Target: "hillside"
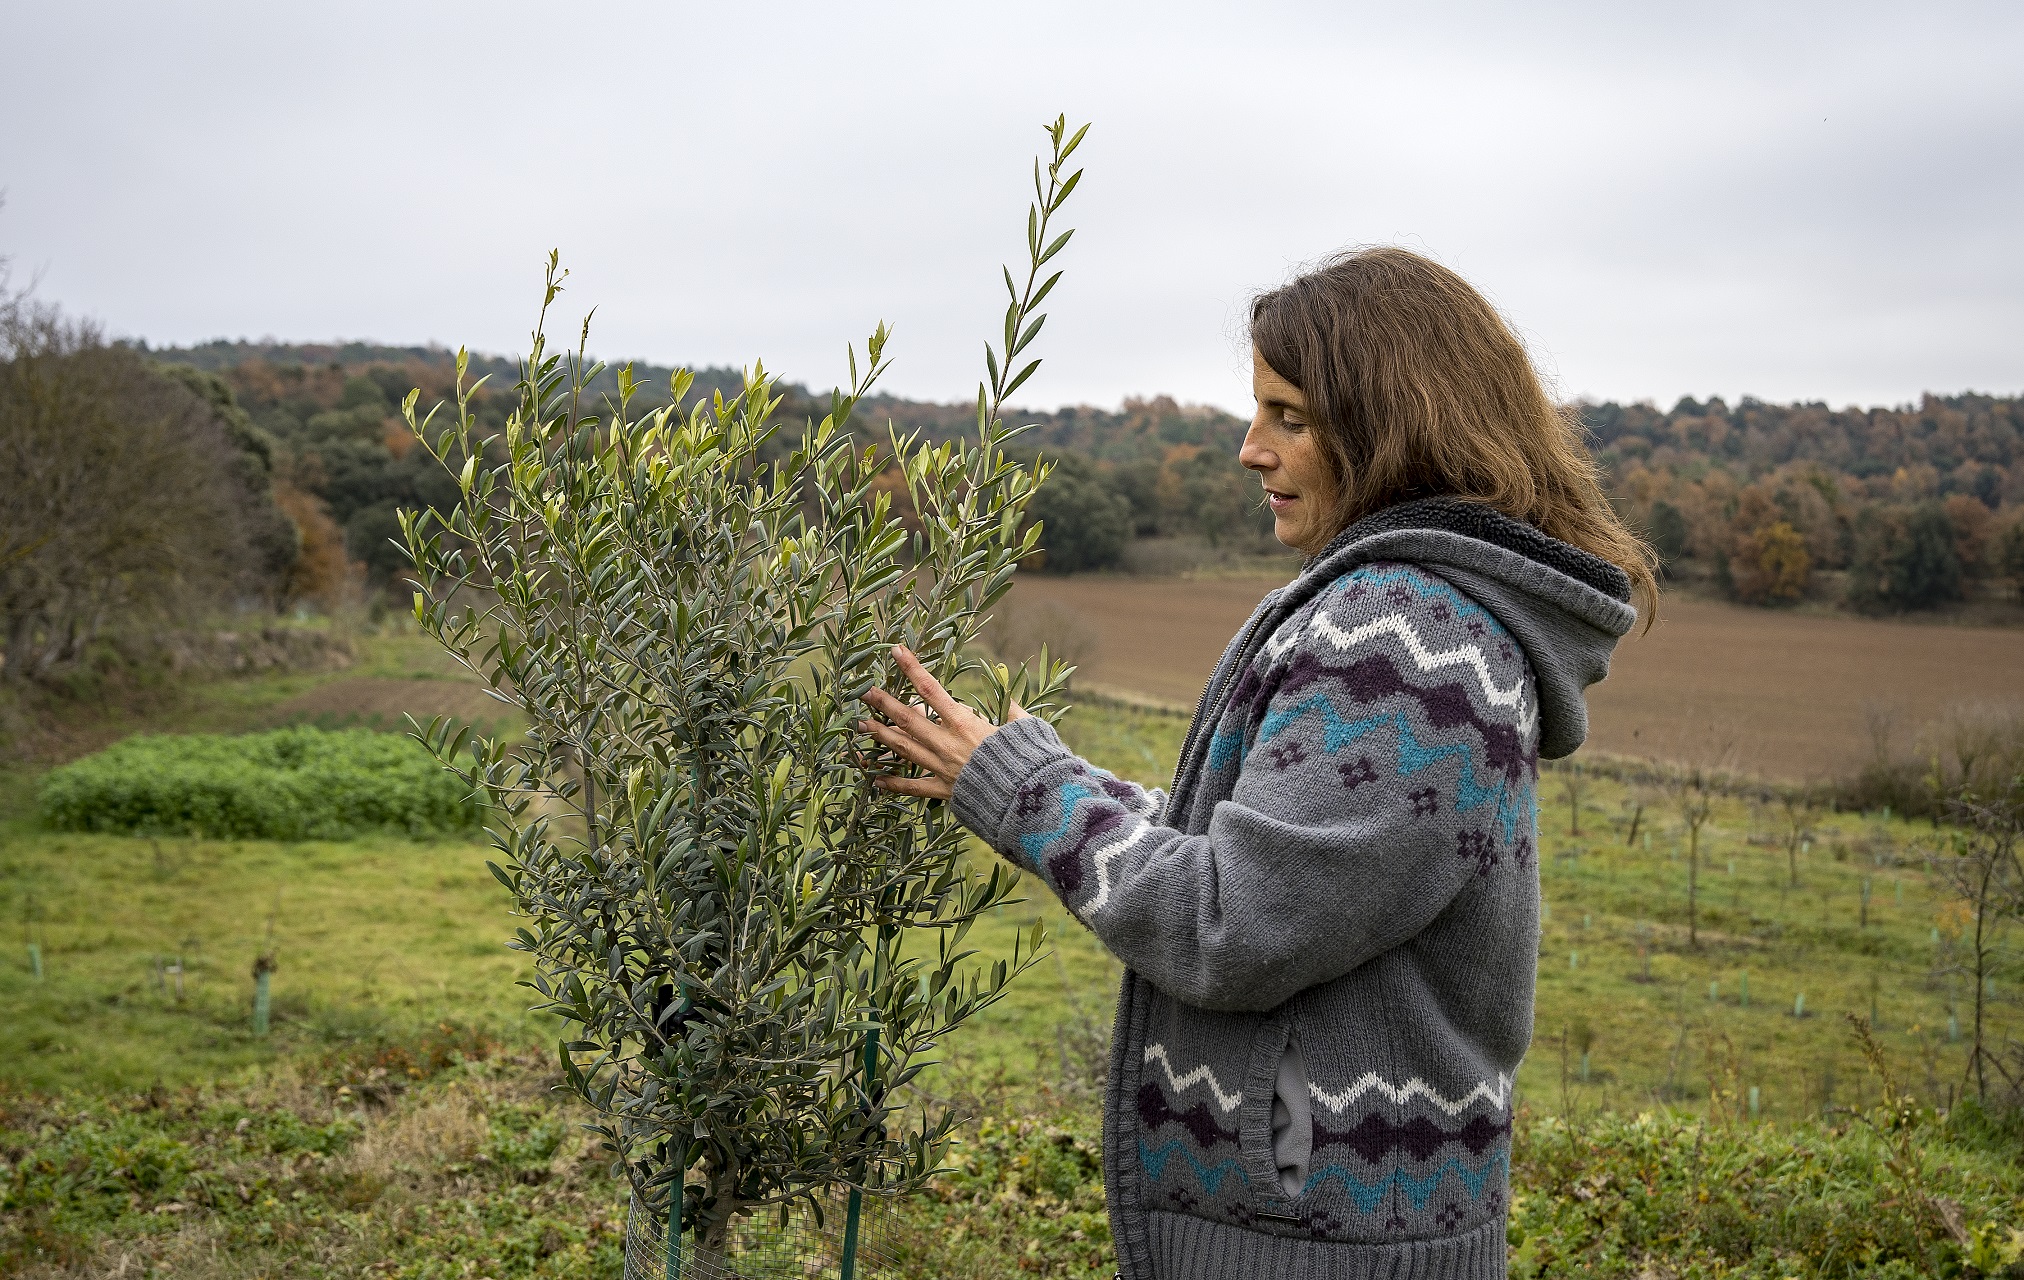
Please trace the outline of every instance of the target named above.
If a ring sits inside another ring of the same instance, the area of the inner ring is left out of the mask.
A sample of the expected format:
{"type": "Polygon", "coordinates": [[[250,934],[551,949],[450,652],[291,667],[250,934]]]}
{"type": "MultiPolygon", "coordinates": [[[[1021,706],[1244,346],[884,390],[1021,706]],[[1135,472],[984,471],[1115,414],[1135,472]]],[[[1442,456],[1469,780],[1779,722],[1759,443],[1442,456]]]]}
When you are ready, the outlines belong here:
{"type": "MultiPolygon", "coordinates": [[[[1681,400],[1667,411],[1648,403],[1575,405],[1613,497],[1654,542],[1674,579],[1697,580],[1744,604],[1778,605],[1818,599],[1880,613],[2010,598],[2024,587],[2024,398],[1963,393],[1892,408],[1681,400]]],[[[395,508],[441,501],[443,481],[393,418],[396,404],[414,386],[427,404],[450,394],[454,355],[440,347],[220,342],[147,352],[162,363],[188,363],[224,378],[251,419],[285,447],[285,480],[322,504],[350,556],[384,582],[399,570],[387,539],[395,508]]],[[[1077,405],[1048,412],[1011,410],[1010,420],[1031,425],[1023,446],[1062,459],[1063,469],[1040,503],[1052,571],[1118,567],[1134,538],[1180,538],[1270,552],[1270,518],[1258,509],[1256,482],[1234,460],[1247,423],[1223,410],[1157,398],[1128,400],[1115,410],[1077,405]]],[[[859,428],[880,436],[885,423],[940,439],[970,430],[975,408],[875,395],[860,408],[859,428]]],[[[511,359],[479,355],[470,368],[491,380],[476,404],[482,419],[501,420],[516,367],[511,359]]],[[[822,416],[828,393],[790,382],[779,386],[783,421],[822,416]]],[[[638,364],[643,410],[663,404],[672,369],[638,364]]],[[[735,391],[741,375],[727,367],[696,370],[697,391],[735,391]]],[[[615,391],[615,372],[598,385],[615,391]]]]}

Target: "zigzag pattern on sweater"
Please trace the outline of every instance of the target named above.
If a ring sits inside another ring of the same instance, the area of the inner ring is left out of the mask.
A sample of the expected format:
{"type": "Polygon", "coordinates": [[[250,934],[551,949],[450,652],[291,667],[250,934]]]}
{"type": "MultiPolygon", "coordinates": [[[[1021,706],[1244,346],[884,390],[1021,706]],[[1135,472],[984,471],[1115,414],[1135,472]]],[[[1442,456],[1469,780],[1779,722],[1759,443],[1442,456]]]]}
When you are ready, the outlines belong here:
{"type": "Polygon", "coordinates": [[[1095,797],[1099,793],[1077,782],[1070,781],[1062,785],[1058,794],[1060,817],[1058,825],[1052,831],[1028,833],[1018,837],[1030,865],[1039,866],[1041,849],[1065,835],[1072,826],[1074,807],[1083,800],[1095,797]]]}
{"type": "Polygon", "coordinates": [[[1461,761],[1454,808],[1459,814],[1468,812],[1488,801],[1495,800],[1495,817],[1507,846],[1515,841],[1519,822],[1530,819],[1529,788],[1516,788],[1508,776],[1493,786],[1482,786],[1476,779],[1474,755],[1467,743],[1424,745],[1417,739],[1404,712],[1386,712],[1354,721],[1343,720],[1326,694],[1315,694],[1293,707],[1268,715],[1256,740],[1262,744],[1309,711],[1318,711],[1325,719],[1325,750],[1332,753],[1384,726],[1391,725],[1396,731],[1399,775],[1410,776],[1445,758],[1459,756],[1461,761]]]}
{"type": "Polygon", "coordinates": [[[1483,1081],[1458,1099],[1450,1100],[1420,1078],[1413,1077],[1400,1086],[1392,1086],[1375,1072],[1368,1072],[1341,1091],[1332,1092],[1310,1081],[1310,1093],[1313,1099],[1338,1115],[1368,1093],[1377,1093],[1398,1107],[1416,1097],[1423,1098],[1453,1118],[1478,1101],[1486,1101],[1499,1110],[1504,1108],[1510,1095],[1511,1078],[1500,1073],[1495,1082],[1483,1081]]]}
{"type": "Polygon", "coordinates": [[[1047,857],[1045,867],[1048,877],[1061,892],[1070,894],[1080,891],[1084,878],[1081,857],[1090,842],[1126,821],[1127,813],[1120,807],[1107,807],[1092,817],[1077,840],[1047,857]]]}
{"type": "Polygon", "coordinates": [[[1394,1185],[1403,1189],[1415,1210],[1424,1210],[1434,1191],[1444,1177],[1452,1173],[1464,1183],[1472,1200],[1480,1199],[1485,1184],[1493,1172],[1508,1168],[1508,1152],[1500,1151],[1473,1171],[1457,1159],[1452,1158],[1424,1177],[1415,1177],[1402,1170],[1394,1170],[1372,1183],[1365,1183],[1348,1170],[1334,1164],[1314,1170],[1301,1191],[1304,1196],[1330,1180],[1340,1181],[1359,1209],[1366,1214],[1374,1212],[1394,1185]]]}
{"type": "Polygon", "coordinates": [[[1207,1083],[1220,1110],[1226,1113],[1234,1110],[1243,1103],[1243,1091],[1225,1092],[1210,1066],[1202,1064],[1183,1074],[1177,1076],[1167,1052],[1163,1044],[1156,1043],[1147,1045],[1142,1055],[1145,1063],[1158,1062],[1166,1076],[1170,1090],[1177,1099],[1187,1089],[1199,1083],[1207,1083]]]}
{"type": "MultiPolygon", "coordinates": [[[[1342,652],[1384,634],[1397,637],[1420,672],[1429,674],[1452,666],[1463,666],[1473,673],[1487,700],[1494,706],[1509,706],[1517,709],[1517,732],[1524,740],[1532,740],[1537,723],[1537,709],[1524,695],[1523,678],[1508,689],[1499,689],[1490,671],[1487,657],[1478,646],[1465,644],[1438,651],[1433,650],[1403,614],[1390,614],[1344,632],[1325,613],[1317,611],[1306,625],[1265,641],[1266,652],[1276,659],[1296,643],[1305,629],[1316,630],[1342,652]]],[[[1232,731],[1218,730],[1211,738],[1207,766],[1215,770],[1226,766],[1242,753],[1242,728],[1232,731]]],[[[1232,699],[1255,695],[1261,682],[1253,667],[1239,681],[1232,699]]]]}
{"type": "Polygon", "coordinates": [[[1464,644],[1436,652],[1429,648],[1403,614],[1388,615],[1343,631],[1324,612],[1316,611],[1310,625],[1340,650],[1346,651],[1377,636],[1390,635],[1399,640],[1422,672],[1430,673],[1452,666],[1464,666],[1474,673],[1488,702],[1494,706],[1514,708],[1518,714],[1519,729],[1529,738],[1537,712],[1525,697],[1522,677],[1507,689],[1500,689],[1496,684],[1483,651],[1476,645],[1464,644]]]}
{"type": "Polygon", "coordinates": [[[1099,849],[1091,859],[1099,881],[1097,892],[1076,912],[1084,918],[1102,908],[1109,898],[1111,887],[1109,875],[1109,864],[1143,836],[1154,829],[1146,820],[1139,820],[1122,838],[1099,849]]]}
{"type": "Polygon", "coordinates": [[[1331,619],[1326,611],[1316,610],[1305,625],[1268,639],[1263,648],[1274,661],[1301,639],[1305,631],[1312,630],[1330,641],[1339,650],[1347,650],[1379,636],[1389,635],[1399,640],[1421,671],[1429,673],[1458,665],[1472,670],[1490,705],[1518,709],[1522,714],[1526,705],[1522,678],[1509,688],[1499,688],[1490,670],[1488,659],[1479,646],[1465,643],[1441,650],[1432,649],[1403,613],[1390,613],[1344,630],[1331,619]]]}
{"type": "Polygon", "coordinates": [[[1293,694],[1323,679],[1337,680],[1356,703],[1376,703],[1391,695],[1416,699],[1434,729],[1446,730],[1465,725],[1473,727],[1484,742],[1488,766],[1514,778],[1522,771],[1536,768],[1536,756],[1527,751],[1519,731],[1509,723],[1487,720],[1476,711],[1463,684],[1450,681],[1423,688],[1407,678],[1389,654],[1381,651],[1344,663],[1330,663],[1305,652],[1276,675],[1276,688],[1249,671],[1231,698],[1233,708],[1293,694]]]}
{"type": "Polygon", "coordinates": [[[1147,793],[1142,789],[1121,780],[1108,771],[1093,767],[1089,770],[1097,779],[1100,787],[1110,799],[1125,807],[1128,812],[1138,813],[1148,811],[1147,793]]]}
{"type": "Polygon", "coordinates": [[[1167,1162],[1178,1153],[1191,1168],[1200,1182],[1211,1195],[1215,1195],[1224,1177],[1234,1174],[1239,1182],[1249,1187],[1248,1177],[1235,1159],[1227,1159],[1207,1167],[1187,1149],[1186,1144],[1177,1139],[1152,1149],[1141,1136],[1138,1144],[1141,1164],[1155,1181],[1161,1179],[1167,1162]]]}
{"type": "MultiPolygon", "coordinates": [[[[1477,1156],[1510,1134],[1511,1125],[1508,1116],[1493,1119],[1490,1114],[1478,1113],[1457,1130],[1449,1131],[1422,1115],[1398,1125],[1380,1114],[1370,1113],[1355,1125],[1343,1130],[1331,1130],[1316,1120],[1312,1127],[1314,1151],[1330,1146],[1347,1146],[1366,1163],[1376,1164],[1396,1150],[1416,1162],[1424,1162],[1449,1143],[1459,1144],[1477,1156]]],[[[1146,1087],[1157,1093],[1156,1084],[1146,1087]]]]}
{"type": "Polygon", "coordinates": [[[1222,1128],[1206,1102],[1198,1102],[1184,1109],[1172,1105],[1157,1082],[1149,1081],[1140,1087],[1137,1099],[1137,1108],[1143,1131],[1151,1132],[1170,1122],[1188,1131],[1199,1146],[1205,1149],[1218,1144],[1236,1145],[1241,1141],[1238,1130],[1222,1128]]]}

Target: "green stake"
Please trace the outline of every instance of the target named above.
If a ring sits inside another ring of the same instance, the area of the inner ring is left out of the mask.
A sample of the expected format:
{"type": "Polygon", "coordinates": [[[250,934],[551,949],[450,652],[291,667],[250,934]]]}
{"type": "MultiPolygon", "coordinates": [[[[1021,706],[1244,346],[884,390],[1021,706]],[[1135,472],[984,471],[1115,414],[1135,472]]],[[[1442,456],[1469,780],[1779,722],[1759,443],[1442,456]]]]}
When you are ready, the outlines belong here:
{"type": "Polygon", "coordinates": [[[1579,958],[1579,953],[1577,949],[1570,952],[1570,969],[1574,969],[1578,968],[1579,958]]]}
{"type": "Polygon", "coordinates": [[[1709,993],[1708,997],[1711,1002],[1715,1002],[1719,1001],[1719,980],[1712,980],[1709,984],[1709,993]]]}
{"type": "Polygon", "coordinates": [[[672,1189],[668,1218],[665,1271],[666,1280],[679,1280],[681,1271],[682,1245],[680,1240],[683,1203],[685,1192],[685,1169],[681,1177],[672,1189]]]}
{"type": "MultiPolygon", "coordinates": [[[[858,1250],[862,1195],[861,1188],[853,1188],[848,1195],[846,1224],[840,1268],[840,1280],[855,1280],[856,1255],[858,1250]]],[[[864,1051],[864,1070],[865,1090],[868,1100],[874,1091],[876,1075],[878,1032],[875,1028],[867,1034],[864,1051]]]]}
{"type": "Polygon", "coordinates": [[[41,980],[44,976],[42,953],[39,944],[32,942],[27,945],[31,969],[34,979],[41,980]]]}
{"type": "Polygon", "coordinates": [[[1760,1090],[1758,1086],[1753,1085],[1748,1088],[1748,1104],[1750,1117],[1754,1121],[1760,1117],[1760,1090]]]}
{"type": "Polygon", "coordinates": [[[1584,1051],[1581,1056],[1580,1067],[1580,1079],[1584,1084],[1590,1081],[1590,1055],[1589,1051],[1584,1051]]]}
{"type": "Polygon", "coordinates": [[[1793,1014],[1794,1018],[1803,1018],[1805,1015],[1805,1001],[1804,992],[1796,993],[1793,1014]]]}

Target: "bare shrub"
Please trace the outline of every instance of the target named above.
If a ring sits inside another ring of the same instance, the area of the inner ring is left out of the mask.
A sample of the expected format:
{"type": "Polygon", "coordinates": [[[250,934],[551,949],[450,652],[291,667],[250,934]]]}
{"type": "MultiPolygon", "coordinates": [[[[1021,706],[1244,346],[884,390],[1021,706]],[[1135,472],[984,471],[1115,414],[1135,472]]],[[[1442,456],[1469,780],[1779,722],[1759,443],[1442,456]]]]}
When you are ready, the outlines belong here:
{"type": "Polygon", "coordinates": [[[0,549],[0,680],[15,683],[78,662],[99,637],[127,627],[184,618],[241,594],[261,594],[260,566],[274,556],[254,546],[272,531],[258,526],[267,478],[233,439],[218,409],[190,387],[159,372],[136,352],[106,343],[98,329],[7,290],[0,276],[0,549]]]}
{"type": "Polygon", "coordinates": [[[1021,600],[1015,590],[1002,601],[985,632],[984,640],[998,660],[1013,666],[1037,657],[1044,646],[1051,658],[1077,667],[1092,661],[1099,649],[1099,633],[1086,615],[1072,606],[1053,600],[1021,600]]]}
{"type": "Polygon", "coordinates": [[[1871,744],[1870,758],[1860,769],[1832,785],[1832,799],[1836,808],[1868,811],[1887,808],[1898,815],[1943,820],[1949,796],[1966,789],[1983,796],[2009,795],[2017,800],[2024,772],[2024,703],[1985,701],[1959,704],[1912,736],[1902,734],[1896,710],[1874,707],[1866,708],[1871,744]]]}

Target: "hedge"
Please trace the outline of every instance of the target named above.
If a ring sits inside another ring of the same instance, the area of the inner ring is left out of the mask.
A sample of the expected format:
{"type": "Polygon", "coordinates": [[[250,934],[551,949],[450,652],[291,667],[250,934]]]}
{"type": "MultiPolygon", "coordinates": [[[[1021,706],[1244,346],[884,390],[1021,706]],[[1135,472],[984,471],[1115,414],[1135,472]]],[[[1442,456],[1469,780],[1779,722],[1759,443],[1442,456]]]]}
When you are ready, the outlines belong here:
{"type": "Polygon", "coordinates": [[[140,735],[50,772],[39,787],[38,804],[41,820],[55,829],[116,833],[176,833],[218,838],[337,839],[390,831],[417,837],[472,829],[480,814],[463,783],[440,767],[420,745],[403,736],[363,730],[328,731],[302,726],[249,735],[140,735]]]}

